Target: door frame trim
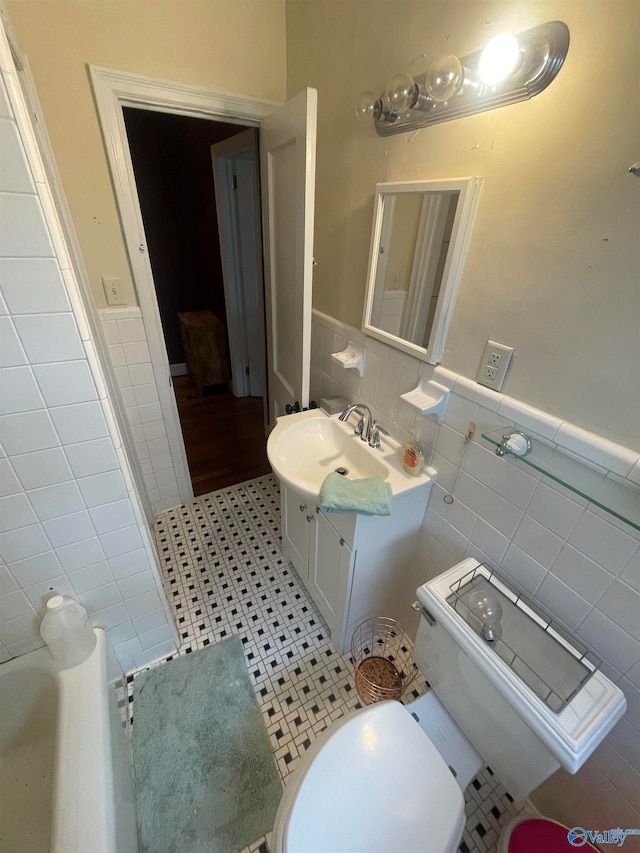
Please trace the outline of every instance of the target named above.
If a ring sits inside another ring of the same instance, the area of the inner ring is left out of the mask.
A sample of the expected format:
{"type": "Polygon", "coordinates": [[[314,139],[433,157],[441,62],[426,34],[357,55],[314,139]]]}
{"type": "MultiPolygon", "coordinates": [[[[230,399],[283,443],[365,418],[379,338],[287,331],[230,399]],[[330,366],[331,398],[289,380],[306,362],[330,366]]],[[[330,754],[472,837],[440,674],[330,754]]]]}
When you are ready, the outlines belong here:
{"type": "Polygon", "coordinates": [[[88,67],[123,234],[148,343],[150,356],[181,500],[185,502],[194,497],[184,443],[171,377],[154,282],[126,132],[122,108],[128,106],[192,117],[216,119],[248,126],[259,127],[262,120],[280,106],[280,102],[256,99],[215,91],[202,87],[94,65],[88,67]]]}

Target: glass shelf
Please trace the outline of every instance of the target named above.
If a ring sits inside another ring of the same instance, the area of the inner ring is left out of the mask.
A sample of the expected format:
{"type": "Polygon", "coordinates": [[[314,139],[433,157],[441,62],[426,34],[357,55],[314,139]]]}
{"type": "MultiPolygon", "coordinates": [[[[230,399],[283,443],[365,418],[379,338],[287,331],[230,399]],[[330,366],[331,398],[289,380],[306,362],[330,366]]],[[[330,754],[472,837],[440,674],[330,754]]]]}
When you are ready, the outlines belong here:
{"type": "MultiPolygon", "coordinates": [[[[556,444],[548,444],[537,438],[531,439],[532,449],[526,456],[519,456],[506,450],[505,454],[536,470],[619,519],[627,523],[635,529],[640,531],[640,489],[632,484],[594,470],[564,452],[556,444]]],[[[505,427],[481,434],[482,438],[496,448],[504,445],[503,436],[513,428],[505,427]]]]}
{"type": "Polygon", "coordinates": [[[475,632],[482,636],[483,624],[470,605],[470,596],[475,591],[489,591],[501,605],[502,614],[496,629],[496,638],[485,642],[527,685],[552,711],[559,713],[573,698],[600,665],[600,661],[577,642],[575,638],[570,638],[534,605],[510,587],[508,582],[482,563],[450,586],[451,594],[447,600],[475,632]]]}

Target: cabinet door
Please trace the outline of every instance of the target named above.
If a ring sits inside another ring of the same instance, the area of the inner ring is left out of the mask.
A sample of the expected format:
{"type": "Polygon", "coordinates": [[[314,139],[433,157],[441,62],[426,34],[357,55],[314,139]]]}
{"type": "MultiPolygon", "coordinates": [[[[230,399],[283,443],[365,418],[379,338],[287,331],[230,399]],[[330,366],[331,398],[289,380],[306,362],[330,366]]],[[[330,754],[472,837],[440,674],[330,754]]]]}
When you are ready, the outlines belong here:
{"type": "Polygon", "coordinates": [[[306,581],[309,576],[309,550],[310,532],[313,526],[314,507],[310,505],[304,498],[283,485],[282,490],[282,500],[283,554],[293,565],[300,576],[306,581]]]}
{"type": "Polygon", "coordinates": [[[343,633],[351,586],[351,577],[353,565],[353,554],[346,541],[335,531],[323,512],[318,512],[315,529],[315,543],[312,538],[309,566],[309,583],[313,598],[328,626],[335,646],[343,651],[343,633]]]}

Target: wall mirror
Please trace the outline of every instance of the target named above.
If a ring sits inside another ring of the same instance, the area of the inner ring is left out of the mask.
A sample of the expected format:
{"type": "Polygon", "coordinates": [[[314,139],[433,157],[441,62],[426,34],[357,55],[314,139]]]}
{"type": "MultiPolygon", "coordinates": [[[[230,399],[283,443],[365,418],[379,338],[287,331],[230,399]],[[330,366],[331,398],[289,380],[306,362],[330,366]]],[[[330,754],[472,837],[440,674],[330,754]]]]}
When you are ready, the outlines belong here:
{"type": "Polygon", "coordinates": [[[479,177],[442,180],[377,184],[368,274],[368,280],[362,328],[364,332],[432,364],[439,363],[443,353],[468,246],[482,181],[479,177]]]}

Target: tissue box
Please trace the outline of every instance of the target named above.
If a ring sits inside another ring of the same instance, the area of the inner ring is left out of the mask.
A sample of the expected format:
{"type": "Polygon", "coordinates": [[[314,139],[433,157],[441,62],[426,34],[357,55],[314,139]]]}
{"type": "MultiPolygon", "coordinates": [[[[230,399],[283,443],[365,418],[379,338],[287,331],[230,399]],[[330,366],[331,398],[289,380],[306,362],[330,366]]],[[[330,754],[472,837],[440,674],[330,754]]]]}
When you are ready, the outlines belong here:
{"type": "Polygon", "coordinates": [[[320,407],[324,412],[331,416],[340,414],[348,405],[348,401],[342,397],[331,397],[329,398],[321,398],[320,407]]]}

